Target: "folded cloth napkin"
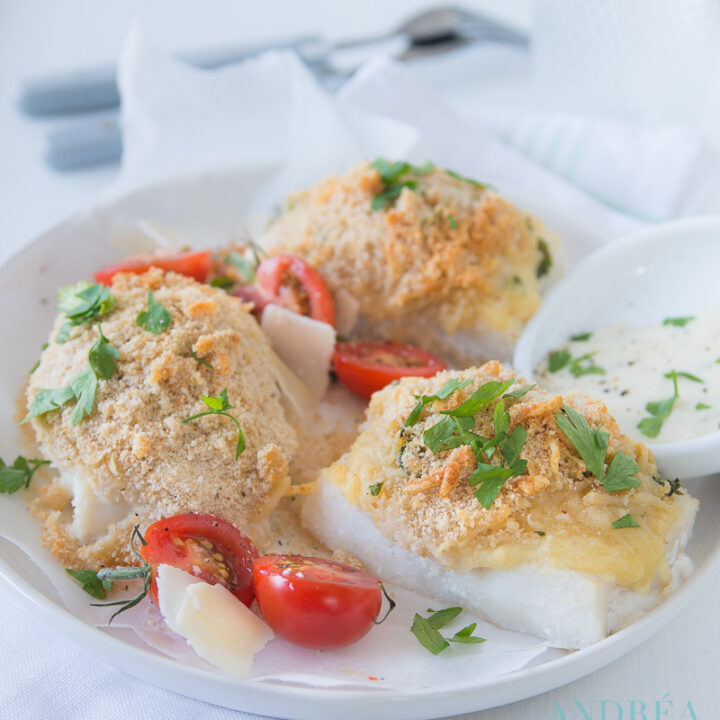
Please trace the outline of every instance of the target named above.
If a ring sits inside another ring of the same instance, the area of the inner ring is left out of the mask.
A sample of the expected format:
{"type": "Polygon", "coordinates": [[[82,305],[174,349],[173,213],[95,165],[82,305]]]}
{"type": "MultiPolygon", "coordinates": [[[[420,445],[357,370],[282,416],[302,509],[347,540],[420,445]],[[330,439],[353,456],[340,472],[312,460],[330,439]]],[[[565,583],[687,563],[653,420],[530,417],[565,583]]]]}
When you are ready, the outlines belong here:
{"type": "Polygon", "coordinates": [[[670,126],[649,126],[591,117],[565,114],[535,113],[522,116],[505,114],[486,117],[484,122],[504,141],[553,173],[566,179],[609,207],[650,222],[720,211],[720,154],[706,144],[693,132],[685,128],[670,126]]]}
{"type": "Polygon", "coordinates": [[[122,173],[112,192],[117,193],[169,177],[233,166],[264,166],[270,177],[246,206],[251,211],[261,212],[283,200],[287,194],[333,172],[342,172],[354,163],[382,156],[423,162],[429,159],[463,174],[512,187],[581,219],[586,227],[605,239],[615,238],[642,225],[638,219],[607,206],[497,138],[491,130],[462,121],[408,70],[387,57],[370,60],[336,96],[325,91],[302,63],[290,52],[272,52],[238,65],[209,73],[190,68],[149,45],[136,30],[128,38],[119,71],[125,144],[122,173]]]}
{"type": "Polygon", "coordinates": [[[123,171],[113,193],[169,177],[229,166],[266,166],[274,179],[264,185],[250,206],[259,212],[281,201],[287,193],[360,161],[381,156],[423,161],[429,158],[466,175],[513,186],[578,218],[603,239],[614,239],[650,222],[720,210],[720,157],[686,129],[660,126],[649,127],[596,118],[568,115],[483,112],[479,118],[458,117],[405,66],[384,56],[370,61],[335,95],[328,93],[293,53],[275,52],[214,72],[199,71],[182,64],[148,43],[136,29],[128,37],[120,65],[124,143],[123,171]]]}

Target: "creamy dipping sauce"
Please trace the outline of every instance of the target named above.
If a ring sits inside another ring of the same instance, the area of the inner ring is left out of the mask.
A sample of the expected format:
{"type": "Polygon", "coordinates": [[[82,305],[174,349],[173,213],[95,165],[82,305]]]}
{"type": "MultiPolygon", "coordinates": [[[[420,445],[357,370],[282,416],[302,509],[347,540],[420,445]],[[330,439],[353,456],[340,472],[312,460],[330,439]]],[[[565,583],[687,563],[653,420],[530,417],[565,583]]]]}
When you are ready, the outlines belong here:
{"type": "Polygon", "coordinates": [[[560,392],[575,388],[584,394],[604,400],[622,431],[634,440],[645,443],[664,443],[689,439],[718,432],[720,420],[720,305],[697,313],[692,318],[669,318],[656,324],[638,327],[619,323],[574,337],[564,346],[551,353],[536,369],[536,377],[544,388],[560,392]],[[676,371],[677,394],[673,403],[675,384],[670,372],[676,371]]]}

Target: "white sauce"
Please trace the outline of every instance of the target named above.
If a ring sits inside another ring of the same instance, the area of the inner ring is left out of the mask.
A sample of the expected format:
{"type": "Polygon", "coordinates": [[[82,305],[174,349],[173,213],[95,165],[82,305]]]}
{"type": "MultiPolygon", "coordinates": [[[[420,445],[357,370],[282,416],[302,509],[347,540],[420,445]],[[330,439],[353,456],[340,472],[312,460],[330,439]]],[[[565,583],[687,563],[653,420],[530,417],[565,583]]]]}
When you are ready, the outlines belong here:
{"type": "Polygon", "coordinates": [[[574,378],[569,365],[553,373],[549,372],[546,358],[535,371],[540,384],[549,390],[563,392],[574,388],[589,396],[604,400],[622,431],[634,440],[645,443],[665,443],[693,438],[717,432],[720,418],[720,306],[698,312],[684,327],[661,324],[635,327],[619,323],[595,330],[587,341],[571,341],[561,349],[569,352],[574,359],[591,352],[594,364],[605,370],[605,374],[589,374],[574,378]],[[665,400],[673,396],[673,380],[663,376],[671,370],[689,373],[701,379],[701,384],[680,376],[678,383],[679,396],[656,438],[648,437],[636,426],[644,418],[649,417],[646,403],[665,400]]]}

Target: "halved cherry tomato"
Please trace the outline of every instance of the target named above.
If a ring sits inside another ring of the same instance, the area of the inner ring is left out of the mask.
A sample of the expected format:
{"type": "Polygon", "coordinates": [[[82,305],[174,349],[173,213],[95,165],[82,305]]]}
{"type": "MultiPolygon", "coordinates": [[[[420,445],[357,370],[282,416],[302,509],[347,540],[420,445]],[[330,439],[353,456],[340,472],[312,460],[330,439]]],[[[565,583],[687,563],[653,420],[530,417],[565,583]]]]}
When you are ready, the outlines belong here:
{"type": "Polygon", "coordinates": [[[252,561],[258,554],[252,540],[230,523],[214,515],[189,513],[164,519],[149,526],[144,536],[146,543],[139,549],[142,556],[151,567],[152,581],[148,593],[154,604],[158,605],[156,578],[158,564],[167,564],[181,569],[210,584],[221,584],[233,593],[240,601],[249,606],[254,598],[252,582],[252,561]]]}
{"type": "Polygon", "coordinates": [[[261,289],[274,300],[271,301],[293,311],[334,326],[335,320],[335,307],[333,297],[325,282],[315,268],[297,256],[286,254],[278,254],[261,262],[256,271],[256,279],[261,289]]]}
{"type": "Polygon", "coordinates": [[[380,581],[374,575],[345,564],[313,557],[273,554],[254,559],[253,576],[257,601],[264,618],[276,634],[297,645],[315,649],[328,649],[340,647],[356,642],[368,633],[380,611],[382,600],[380,581]]]}
{"type": "Polygon", "coordinates": [[[365,400],[369,400],[371,395],[393,381],[406,376],[430,377],[447,367],[443,361],[430,353],[414,346],[388,341],[374,341],[370,342],[341,342],[336,345],[333,355],[333,369],[340,381],[352,392],[365,400]]]}
{"type": "Polygon", "coordinates": [[[190,251],[179,253],[151,253],[128,258],[120,263],[100,269],[93,274],[96,282],[111,286],[113,276],[120,272],[127,272],[137,274],[143,273],[152,267],[156,267],[166,271],[173,271],[193,278],[201,282],[205,282],[209,273],[211,261],[211,251],[190,251]]]}

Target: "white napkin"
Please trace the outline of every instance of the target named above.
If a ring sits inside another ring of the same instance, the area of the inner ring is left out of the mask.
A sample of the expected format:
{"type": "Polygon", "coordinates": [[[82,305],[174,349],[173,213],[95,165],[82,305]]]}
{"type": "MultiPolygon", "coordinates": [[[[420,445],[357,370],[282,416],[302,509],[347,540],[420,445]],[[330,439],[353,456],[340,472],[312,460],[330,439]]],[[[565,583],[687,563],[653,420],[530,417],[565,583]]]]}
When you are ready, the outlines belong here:
{"type": "Polygon", "coordinates": [[[505,114],[485,117],[485,123],[503,140],[547,169],[581,188],[608,206],[647,221],[658,221],[720,211],[720,155],[689,129],[665,125],[649,126],[615,120],[568,114],[538,113],[523,115],[505,114]]]}
{"type": "Polygon", "coordinates": [[[312,74],[289,52],[269,53],[245,63],[210,73],[191,69],[147,44],[138,31],[130,32],[120,66],[119,82],[123,99],[124,156],[122,172],[113,194],[174,176],[239,165],[266,167],[269,177],[250,204],[258,213],[282,201],[288,192],[303,187],[332,172],[341,172],[357,162],[383,156],[421,162],[429,159],[468,176],[513,187],[581,218],[589,229],[609,240],[638,228],[639,220],[607,207],[497,139],[490,131],[461,121],[409,71],[386,57],[371,61],[334,97],[321,88],[312,74]]]}

